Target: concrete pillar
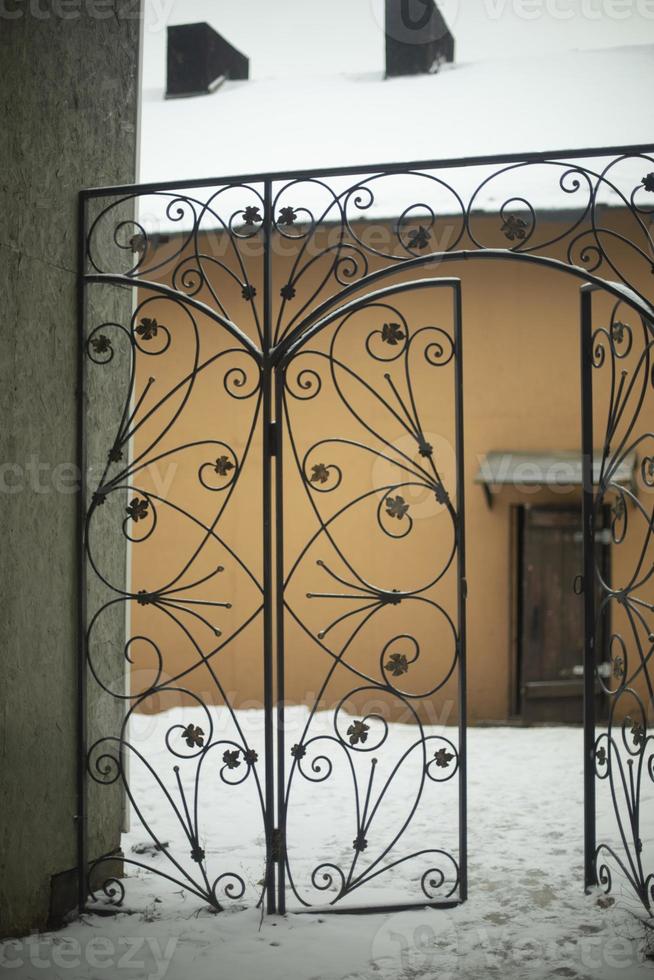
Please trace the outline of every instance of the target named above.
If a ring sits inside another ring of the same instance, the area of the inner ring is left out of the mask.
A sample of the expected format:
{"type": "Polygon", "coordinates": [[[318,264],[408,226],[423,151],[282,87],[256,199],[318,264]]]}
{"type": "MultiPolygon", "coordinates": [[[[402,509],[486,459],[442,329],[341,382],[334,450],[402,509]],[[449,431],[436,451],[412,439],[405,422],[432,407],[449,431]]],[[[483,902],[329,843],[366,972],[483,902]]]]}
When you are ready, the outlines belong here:
{"type": "MultiPolygon", "coordinates": [[[[76,196],[81,187],[134,181],[136,164],[140,11],[135,0],[2,0],[0,7],[0,851],[0,935],[17,935],[43,926],[62,909],[62,893],[55,885],[76,863],[76,399],[77,304],[76,299],[76,196]]],[[[117,837],[120,829],[117,814],[108,832],[117,837]]]]}

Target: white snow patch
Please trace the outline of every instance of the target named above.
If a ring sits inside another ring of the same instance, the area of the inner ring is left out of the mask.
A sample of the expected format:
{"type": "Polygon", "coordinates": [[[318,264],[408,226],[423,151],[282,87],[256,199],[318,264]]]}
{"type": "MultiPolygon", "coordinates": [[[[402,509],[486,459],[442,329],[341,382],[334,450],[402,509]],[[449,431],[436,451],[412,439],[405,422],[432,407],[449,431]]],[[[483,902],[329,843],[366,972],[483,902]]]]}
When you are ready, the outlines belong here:
{"type": "MultiPolygon", "coordinates": [[[[654,46],[646,45],[597,51],[573,52],[538,57],[455,64],[434,75],[383,80],[380,73],[336,75],[308,79],[285,78],[226,83],[215,95],[165,101],[159,90],[146,93],[142,115],[141,182],[156,182],[410,161],[446,160],[491,155],[641,144],[654,139],[651,123],[643,113],[644,81],[654,68],[654,46]]],[[[552,183],[537,200],[537,206],[574,207],[575,202],[552,183]]]]}
{"type": "MultiPolygon", "coordinates": [[[[425,910],[364,916],[322,914],[264,918],[254,909],[231,908],[220,915],[209,913],[195,897],[144,872],[127,879],[128,905],[145,911],[108,918],[90,914],[60,931],[1,946],[0,953],[9,975],[22,980],[43,975],[81,980],[103,976],[166,977],[170,980],[314,980],[424,980],[456,978],[591,978],[595,980],[652,980],[653,966],[642,960],[643,927],[630,913],[638,908],[617,880],[615,907],[600,908],[596,894],[583,894],[582,729],[564,728],[482,728],[469,731],[469,902],[451,911],[425,910]],[[35,954],[49,969],[34,967],[35,954]]],[[[348,789],[335,773],[333,804],[309,797],[300,816],[308,845],[317,826],[331,827],[335,832],[353,816],[342,804],[348,789]]],[[[260,851],[260,825],[257,811],[240,809],[229,864],[246,863],[260,851]]],[[[197,708],[144,719],[141,730],[132,734],[154,746],[171,724],[206,724],[206,717],[197,708]]],[[[160,802],[133,771],[137,797],[145,795],[149,815],[164,837],[174,828],[160,802]]],[[[225,789],[218,780],[208,780],[204,805],[214,824],[223,829],[225,789]]],[[[433,842],[448,833],[449,817],[439,805],[421,818],[420,831],[433,842]]],[[[654,832],[651,822],[652,793],[650,789],[642,811],[645,857],[651,861],[654,832]]],[[[262,715],[255,711],[237,713],[251,745],[260,737],[262,715]]],[[[306,723],[306,709],[289,710],[289,743],[306,723]]],[[[233,726],[224,711],[211,709],[216,731],[227,739],[233,726]]],[[[149,838],[134,819],[124,850],[149,838]]],[[[409,741],[416,733],[408,726],[391,726],[390,736],[409,741]]],[[[614,835],[609,811],[600,799],[601,829],[614,835]]],[[[152,761],[171,770],[171,757],[161,748],[152,761]]],[[[456,740],[453,728],[427,730],[456,740]]],[[[318,729],[327,731],[327,715],[318,718],[318,729]]]]}

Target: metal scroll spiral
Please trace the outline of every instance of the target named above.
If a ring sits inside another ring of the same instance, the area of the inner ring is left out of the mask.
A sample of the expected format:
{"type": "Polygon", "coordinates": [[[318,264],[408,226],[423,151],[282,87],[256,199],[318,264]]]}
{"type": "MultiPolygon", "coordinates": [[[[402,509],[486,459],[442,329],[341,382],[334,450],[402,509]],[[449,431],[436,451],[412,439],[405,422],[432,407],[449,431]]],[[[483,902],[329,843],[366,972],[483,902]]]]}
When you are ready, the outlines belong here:
{"type": "Polygon", "coordinates": [[[579,275],[614,280],[648,305],[640,280],[654,269],[654,244],[650,220],[654,210],[654,157],[637,154],[600,159],[596,162],[549,159],[437,171],[374,171],[357,178],[334,181],[314,175],[275,182],[268,211],[261,185],[237,183],[203,187],[194,193],[160,190],[111,200],[94,218],[89,234],[88,260],[91,271],[155,286],[164,279],[199,308],[245,326],[263,344],[263,275],[261,255],[266,227],[272,239],[281,283],[272,299],[272,345],[296,338],[327,309],[357,290],[400,267],[418,268],[438,264],[444,257],[492,250],[521,257],[553,259],[579,275]],[[124,217],[129,208],[137,207],[137,217],[124,217]],[[611,221],[611,214],[622,214],[623,223],[611,221]],[[562,215],[554,224],[552,210],[562,215]]]}
{"type": "Polygon", "coordinates": [[[650,301],[627,267],[629,262],[647,277],[654,266],[654,244],[650,222],[654,207],[654,158],[643,154],[598,161],[596,170],[585,161],[552,160],[440,171],[371,172],[348,184],[333,184],[321,177],[296,178],[278,186],[273,202],[272,227],[282,240],[292,239],[296,248],[284,264],[274,332],[276,342],[297,337],[331,305],[399,266],[426,267],[458,252],[483,252],[491,249],[524,257],[549,257],[579,274],[616,280],[646,304],[650,301]],[[608,201],[624,218],[623,224],[613,223],[604,204],[608,201]],[[551,207],[563,215],[554,225],[551,220],[551,207]]]}
{"type": "Polygon", "coordinates": [[[283,402],[288,443],[317,526],[294,561],[285,578],[285,609],[302,631],[324,652],[328,666],[300,738],[292,748],[284,806],[288,813],[297,780],[316,784],[328,782],[340,771],[352,789],[352,811],[341,819],[351,825],[351,857],[346,863],[333,857],[319,861],[305,880],[297,880],[289,835],[285,867],[291,889],[301,905],[337,904],[377,878],[411,862],[422,867],[416,901],[441,901],[454,896],[461,878],[456,858],[443,848],[402,851],[402,842],[429,784],[449,782],[459,770],[457,746],[446,736],[426,733],[415,705],[436,693],[451,677],[459,661],[459,631],[446,609],[429,593],[451,569],[456,553],[458,517],[433,449],[424,434],[414,378],[416,360],[439,372],[451,369],[457,354],[451,333],[439,326],[412,327],[396,304],[370,301],[359,311],[343,316],[333,332],[328,350],[304,349],[293,356],[285,370],[283,402]],[[412,487],[424,489],[442,512],[452,541],[443,562],[426,581],[403,586],[399,581],[369,581],[359,570],[360,557],[344,544],[338,523],[367,503],[373,530],[394,542],[412,535],[415,525],[404,494],[412,487]],[[409,623],[413,604],[420,604],[445,623],[451,652],[431,668],[429,684],[411,685],[411,673],[417,663],[432,662],[435,651],[408,630],[393,631],[378,651],[376,672],[367,672],[352,662],[351,651],[381,610],[401,607],[409,623]],[[352,420],[354,436],[320,439],[301,451],[295,424],[298,407],[319,398],[329,388],[352,420]],[[345,713],[351,699],[372,700],[381,693],[402,709],[415,734],[409,747],[390,757],[388,722],[376,712],[353,718],[345,713]],[[307,600],[318,600],[325,622],[318,632],[312,632],[301,612],[288,598],[289,586],[302,571],[306,555],[317,550],[332,554],[334,560],[317,559],[317,576],[324,590],[307,592],[307,600]],[[349,469],[341,460],[344,451],[359,457],[359,471],[369,473],[373,460],[383,460],[396,474],[395,481],[353,494],[347,492],[349,469]],[[327,695],[330,682],[338,670],[350,672],[353,686],[334,708],[330,734],[312,734],[317,707],[327,695]],[[409,802],[391,832],[380,827],[384,806],[400,781],[409,802]],[[361,356],[382,369],[383,387],[375,386],[353,364],[358,342],[361,356]],[[387,435],[388,422],[411,439],[415,451],[405,451],[387,435]],[[375,407],[367,412],[358,405],[355,392],[363,393],[375,407]],[[357,334],[358,322],[369,323],[372,318],[380,327],[357,334]],[[338,501],[327,516],[323,501],[338,493],[338,501]],[[380,784],[380,760],[392,762],[380,784]],[[415,779],[408,789],[404,785],[409,768],[415,779]]]}
{"type": "Polygon", "coordinates": [[[643,318],[634,324],[634,313],[619,302],[613,306],[608,323],[595,331],[593,338],[593,363],[596,370],[607,377],[609,391],[603,454],[595,502],[596,517],[609,508],[615,582],[606,581],[598,566],[597,572],[602,590],[597,622],[611,622],[611,612],[620,611],[621,630],[610,627],[608,676],[596,675],[609,703],[608,731],[600,733],[595,744],[595,767],[597,778],[608,787],[617,842],[599,842],[595,856],[597,881],[607,893],[619,887],[635,896],[648,915],[654,914],[654,871],[652,841],[645,826],[654,787],[654,738],[650,726],[654,700],[652,658],[654,651],[654,625],[651,589],[653,577],[654,509],[651,492],[654,487],[654,431],[650,428],[654,373],[654,325],[643,318]],[[639,494],[616,479],[616,472],[623,461],[635,452],[638,478],[643,492],[639,494]]]}

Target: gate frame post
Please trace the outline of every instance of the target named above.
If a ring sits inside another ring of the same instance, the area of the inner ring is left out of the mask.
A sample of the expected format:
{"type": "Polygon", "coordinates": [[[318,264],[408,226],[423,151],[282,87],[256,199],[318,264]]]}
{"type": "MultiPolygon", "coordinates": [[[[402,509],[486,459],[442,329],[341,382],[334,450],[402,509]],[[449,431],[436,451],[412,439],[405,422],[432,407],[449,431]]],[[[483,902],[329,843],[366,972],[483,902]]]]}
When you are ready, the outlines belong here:
{"type": "Polygon", "coordinates": [[[283,392],[285,367],[277,363],[274,370],[274,405],[275,421],[274,426],[275,448],[275,513],[276,529],[275,556],[276,566],[275,575],[276,655],[276,678],[277,768],[276,772],[277,788],[277,821],[279,845],[277,856],[277,913],[286,915],[286,887],[285,872],[286,850],[286,779],[285,756],[285,644],[284,569],[284,523],[283,424],[283,392]]]}
{"type": "Polygon", "coordinates": [[[584,885],[586,892],[597,884],[595,863],[596,833],[595,739],[595,559],[594,476],[592,360],[592,294],[597,287],[587,284],[580,289],[581,389],[582,468],[583,573],[584,617],[584,695],[583,699],[584,725],[583,743],[584,747],[584,885]]]}
{"type": "Polygon", "coordinates": [[[464,433],[462,294],[461,280],[452,283],[455,348],[455,421],[457,498],[457,565],[458,583],[457,594],[459,639],[458,666],[459,719],[458,730],[459,776],[459,901],[466,902],[468,895],[467,852],[467,684],[466,663],[467,643],[466,620],[467,593],[465,523],[465,466],[464,433]]]}
{"type": "Polygon", "coordinates": [[[78,237],[77,296],[78,331],[77,344],[77,417],[76,450],[78,475],[77,504],[77,689],[76,693],[77,709],[77,771],[76,804],[77,896],[78,911],[81,915],[86,909],[88,891],[87,886],[88,852],[87,831],[87,781],[86,777],[87,727],[87,679],[86,656],[87,606],[87,573],[85,535],[87,508],[87,447],[85,414],[87,393],[86,340],[86,315],[87,309],[85,280],[86,232],[88,209],[87,195],[82,191],[78,196],[77,233],[78,237]]]}
{"type": "Polygon", "coordinates": [[[263,494],[262,498],[263,520],[263,640],[265,759],[265,809],[266,863],[265,888],[267,914],[273,914],[277,911],[275,881],[275,779],[273,741],[274,677],[273,607],[274,591],[273,562],[272,557],[273,536],[272,490],[273,482],[272,467],[276,442],[272,427],[272,368],[270,354],[272,343],[272,194],[271,179],[264,181],[264,207],[263,212],[264,260],[263,277],[264,281],[262,357],[262,464],[263,494]]]}

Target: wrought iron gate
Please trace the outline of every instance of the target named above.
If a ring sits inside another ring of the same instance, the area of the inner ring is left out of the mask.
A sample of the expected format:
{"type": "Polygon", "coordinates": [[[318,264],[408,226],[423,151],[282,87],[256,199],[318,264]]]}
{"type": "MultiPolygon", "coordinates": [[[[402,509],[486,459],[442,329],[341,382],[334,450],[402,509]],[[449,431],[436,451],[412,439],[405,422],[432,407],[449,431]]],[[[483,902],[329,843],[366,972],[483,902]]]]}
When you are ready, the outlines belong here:
{"type": "Polygon", "coordinates": [[[582,420],[584,475],[584,583],[601,583],[599,600],[594,586],[584,587],[586,627],[586,882],[636,899],[649,915],[654,911],[653,820],[654,738],[648,731],[654,697],[651,662],[654,646],[654,603],[650,586],[654,571],[654,322],[638,305],[608,296],[596,287],[585,286],[581,298],[582,356],[582,420]],[[596,554],[596,529],[606,508],[610,507],[611,570],[608,576],[596,554]],[[608,726],[595,723],[594,712],[598,688],[608,699],[608,726]],[[595,639],[603,631],[610,639],[607,651],[600,649],[595,639]],[[593,458],[597,432],[601,449],[598,459],[593,458]],[[595,780],[598,784],[599,813],[595,797],[595,780]]]}
{"type": "MultiPolygon", "coordinates": [[[[465,556],[462,421],[462,319],[459,281],[442,275],[442,263],[470,258],[531,261],[576,277],[652,322],[640,274],[632,277],[625,254],[649,268],[654,260],[646,197],[654,188],[654,161],[645,146],[623,149],[404,165],[83,191],[80,212],[80,463],[84,478],[80,501],[80,663],[79,897],[124,902],[123,864],[154,870],[166,887],[182,887],[213,908],[250,898],[273,911],[288,907],[348,909],[455,903],[466,898],[465,687],[465,556]],[[118,855],[117,818],[128,808],[144,829],[135,853],[118,855]],[[259,694],[261,713],[238,710],[243,676],[259,694]],[[560,229],[551,231],[552,194],[568,204],[560,229]],[[601,210],[609,194],[619,220],[614,229],[601,210]],[[439,814],[437,837],[424,807],[439,814]]],[[[647,723],[650,655],[641,639],[637,668],[626,667],[628,639],[615,639],[625,672],[614,694],[619,703],[635,676],[646,679],[647,691],[631,695],[639,713],[621,733],[634,783],[629,785],[630,882],[647,905],[653,878],[644,871],[639,826],[643,784],[654,777],[647,723]]],[[[592,511],[606,499],[627,381],[615,383],[599,489],[593,487],[589,295],[584,291],[585,580],[593,576],[592,511]]],[[[618,756],[612,737],[594,742],[592,589],[586,589],[586,883],[595,882],[595,760],[613,788],[618,756]]],[[[606,596],[644,624],[639,575],[606,596]]],[[[604,358],[612,371],[635,334],[614,316],[604,358]]],[[[650,347],[645,344],[637,383],[651,388],[650,347]]],[[[618,490],[614,533],[628,510],[629,494],[618,490]]],[[[654,481],[649,453],[639,463],[646,490],[654,481]]],[[[600,859],[598,880],[609,889],[613,880],[600,859]]]]}

